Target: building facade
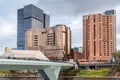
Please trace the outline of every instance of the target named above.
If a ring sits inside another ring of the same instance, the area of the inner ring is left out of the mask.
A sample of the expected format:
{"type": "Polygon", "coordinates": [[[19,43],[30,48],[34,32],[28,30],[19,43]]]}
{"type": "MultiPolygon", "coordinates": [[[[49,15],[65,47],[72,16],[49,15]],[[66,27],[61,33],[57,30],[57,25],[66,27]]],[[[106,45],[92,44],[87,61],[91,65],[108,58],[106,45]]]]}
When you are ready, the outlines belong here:
{"type": "Polygon", "coordinates": [[[73,49],[78,52],[78,47],[74,47],[73,49]]]}
{"type": "Polygon", "coordinates": [[[31,4],[29,5],[24,6],[24,8],[18,9],[17,14],[17,48],[18,50],[22,50],[25,49],[25,31],[26,33],[27,29],[32,29],[30,28],[34,29],[43,28],[48,28],[50,25],[50,19],[49,15],[48,15],[43,12],[44,11],[35,6],[31,4]]]}
{"type": "Polygon", "coordinates": [[[71,32],[70,28],[64,25],[56,25],[56,26],[45,29],[31,29],[27,30],[26,35],[25,44],[26,42],[26,49],[29,50],[41,50],[49,59],[58,60],[63,60],[68,59],[69,54],[70,56],[71,44],[71,32]]]}
{"type": "Polygon", "coordinates": [[[83,53],[83,47],[81,45],[79,48],[78,46],[78,51],[79,53],[83,53]]]}
{"type": "Polygon", "coordinates": [[[84,58],[83,55],[84,57],[83,53],[81,53],[73,49],[71,49],[71,53],[73,61],[78,62],[76,61],[80,61],[79,60],[84,58]]]}
{"type": "Polygon", "coordinates": [[[80,53],[83,53],[83,47],[81,46],[79,47],[74,47],[74,50],[80,53]]]}
{"type": "Polygon", "coordinates": [[[105,13],[93,14],[83,16],[83,49],[84,57],[86,60],[87,61],[110,61],[110,57],[111,53],[115,51],[116,47],[116,12],[114,10],[111,10],[107,11],[103,12],[105,13]]]}

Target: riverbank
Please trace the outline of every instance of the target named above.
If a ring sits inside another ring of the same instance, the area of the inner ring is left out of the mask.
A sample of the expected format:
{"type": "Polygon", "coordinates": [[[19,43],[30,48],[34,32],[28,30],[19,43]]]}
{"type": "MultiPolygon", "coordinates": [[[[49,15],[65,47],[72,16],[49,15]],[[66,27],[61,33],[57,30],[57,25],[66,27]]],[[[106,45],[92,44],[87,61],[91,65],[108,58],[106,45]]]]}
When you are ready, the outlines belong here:
{"type": "MultiPolygon", "coordinates": [[[[60,76],[70,76],[74,77],[72,76],[77,77],[101,77],[105,78],[103,77],[107,78],[105,77],[112,78],[120,77],[120,74],[118,69],[120,68],[117,66],[119,68],[114,67],[110,68],[103,68],[95,70],[94,69],[90,70],[92,69],[87,70],[83,70],[79,69],[75,70],[73,69],[65,70],[60,73],[60,76]]],[[[0,71],[0,77],[39,77],[42,76],[38,73],[40,72],[34,71],[32,71],[28,70],[27,72],[23,71],[17,71],[7,70],[4,70],[0,71]]]]}
{"type": "Polygon", "coordinates": [[[0,73],[0,78],[5,77],[41,77],[41,75],[37,72],[26,71],[22,70],[24,71],[20,71],[6,70],[1,70],[0,73]]]}
{"type": "Polygon", "coordinates": [[[115,69],[115,67],[110,67],[112,68],[103,68],[95,70],[92,69],[91,71],[91,69],[87,70],[76,69],[78,70],[71,69],[64,71],[59,75],[64,76],[69,76],[82,77],[109,77],[107,78],[111,77],[110,78],[112,77],[117,78],[115,77],[120,77],[119,74],[120,76],[119,70],[115,69]]]}
{"type": "Polygon", "coordinates": [[[61,76],[60,75],[59,80],[120,80],[120,78],[118,77],[86,77],[74,76],[61,76]]]}
{"type": "Polygon", "coordinates": [[[95,70],[82,70],[75,75],[77,76],[86,77],[90,77],[88,76],[93,77],[104,77],[109,73],[111,69],[109,68],[101,68],[103,69],[95,70]]]}

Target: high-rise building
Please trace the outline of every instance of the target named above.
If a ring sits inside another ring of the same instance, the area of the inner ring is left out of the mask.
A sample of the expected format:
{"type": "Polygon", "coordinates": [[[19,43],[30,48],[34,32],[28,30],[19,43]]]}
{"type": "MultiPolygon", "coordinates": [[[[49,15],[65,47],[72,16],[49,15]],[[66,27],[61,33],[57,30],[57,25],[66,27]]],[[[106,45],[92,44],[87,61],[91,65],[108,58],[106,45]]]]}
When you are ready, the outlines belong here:
{"type": "Polygon", "coordinates": [[[17,20],[17,49],[21,50],[25,49],[25,32],[28,30],[26,29],[30,29],[33,28],[31,29],[44,28],[48,28],[50,25],[50,19],[49,15],[45,14],[41,9],[31,4],[29,5],[23,7],[25,8],[18,9],[17,20]]]}
{"type": "Polygon", "coordinates": [[[68,59],[69,55],[70,57],[71,43],[71,32],[70,28],[64,25],[56,25],[56,26],[45,29],[31,29],[27,30],[26,35],[25,42],[26,40],[25,44],[26,42],[26,49],[31,50],[41,50],[49,59],[56,60],[61,60],[68,59]]]}
{"type": "Polygon", "coordinates": [[[110,61],[110,57],[111,53],[115,51],[116,47],[116,12],[113,10],[109,10],[102,13],[96,14],[92,14],[83,16],[83,50],[84,56],[87,61],[108,61],[108,62],[110,61]]]}

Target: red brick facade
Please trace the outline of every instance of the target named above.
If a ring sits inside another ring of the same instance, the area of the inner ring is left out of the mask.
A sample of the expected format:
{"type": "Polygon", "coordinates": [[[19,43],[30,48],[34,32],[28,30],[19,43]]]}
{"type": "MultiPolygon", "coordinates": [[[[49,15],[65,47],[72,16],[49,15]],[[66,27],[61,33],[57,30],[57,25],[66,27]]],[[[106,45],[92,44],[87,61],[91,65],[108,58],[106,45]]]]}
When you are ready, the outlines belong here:
{"type": "Polygon", "coordinates": [[[108,14],[107,13],[101,14],[97,14],[87,15],[83,16],[83,48],[84,58],[90,61],[108,61],[109,63],[110,59],[110,54],[115,51],[115,45],[116,47],[115,40],[116,40],[115,27],[116,22],[115,19],[115,10],[114,13],[108,14]]]}

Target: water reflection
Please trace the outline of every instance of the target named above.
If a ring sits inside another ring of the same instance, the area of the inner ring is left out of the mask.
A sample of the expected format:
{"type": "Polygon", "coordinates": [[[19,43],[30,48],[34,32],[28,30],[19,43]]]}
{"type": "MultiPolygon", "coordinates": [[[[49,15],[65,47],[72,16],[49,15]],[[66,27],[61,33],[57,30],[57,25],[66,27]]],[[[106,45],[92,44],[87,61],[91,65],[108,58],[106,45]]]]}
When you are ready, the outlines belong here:
{"type": "MultiPolygon", "coordinates": [[[[70,77],[64,78],[66,77],[60,77],[59,80],[120,80],[120,78],[91,78],[77,77],[73,77],[75,78],[70,77]]],[[[17,77],[18,78],[0,78],[0,80],[43,80],[45,79],[38,77],[40,78],[36,78],[28,77],[30,78],[26,77],[21,78],[17,77]]]]}
{"type": "Polygon", "coordinates": [[[26,77],[21,78],[17,77],[18,78],[0,78],[0,80],[45,80],[42,78],[36,78],[28,77],[30,78],[26,77]]]}
{"type": "Polygon", "coordinates": [[[59,80],[120,80],[120,78],[91,78],[79,77],[73,77],[75,78],[70,77],[64,78],[66,77],[60,77],[59,80]]]}

